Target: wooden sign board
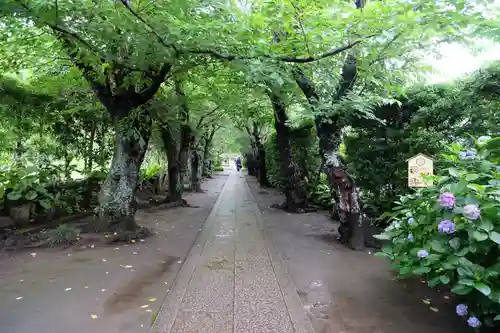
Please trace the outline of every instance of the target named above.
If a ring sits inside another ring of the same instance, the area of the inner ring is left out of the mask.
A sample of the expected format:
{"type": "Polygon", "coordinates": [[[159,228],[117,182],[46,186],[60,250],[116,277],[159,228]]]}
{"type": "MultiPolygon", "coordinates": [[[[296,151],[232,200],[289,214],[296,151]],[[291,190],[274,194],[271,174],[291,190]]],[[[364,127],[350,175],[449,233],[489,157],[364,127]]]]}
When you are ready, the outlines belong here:
{"type": "Polygon", "coordinates": [[[433,160],[427,156],[423,154],[418,154],[408,159],[408,186],[414,188],[419,188],[428,187],[432,185],[432,181],[424,180],[423,175],[433,175],[433,160]]]}

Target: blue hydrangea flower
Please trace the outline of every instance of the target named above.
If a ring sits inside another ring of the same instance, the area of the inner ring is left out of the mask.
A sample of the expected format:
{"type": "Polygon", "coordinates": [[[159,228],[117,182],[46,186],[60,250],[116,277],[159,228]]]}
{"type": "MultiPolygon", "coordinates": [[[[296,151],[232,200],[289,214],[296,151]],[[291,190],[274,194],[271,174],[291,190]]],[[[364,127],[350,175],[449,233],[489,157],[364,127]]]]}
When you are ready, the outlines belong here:
{"type": "Polygon", "coordinates": [[[476,151],[474,150],[466,150],[459,153],[459,158],[462,160],[474,160],[476,157],[476,151]]]}
{"type": "Polygon", "coordinates": [[[442,207],[450,209],[454,207],[456,200],[455,196],[450,192],[446,192],[441,194],[438,200],[439,203],[442,207]]]}
{"type": "Polygon", "coordinates": [[[411,243],[414,239],[414,238],[412,234],[410,233],[407,237],[407,238],[411,243]]]}
{"type": "Polygon", "coordinates": [[[466,316],[468,313],[468,306],[464,304],[458,304],[456,307],[456,311],[457,315],[462,316],[466,316]]]}
{"type": "Polygon", "coordinates": [[[470,327],[474,328],[478,328],[482,325],[481,324],[480,320],[476,317],[472,316],[473,317],[468,318],[467,322],[470,327]]]}
{"type": "Polygon", "coordinates": [[[477,141],[479,142],[477,143],[481,145],[483,144],[490,140],[491,140],[491,136],[483,136],[479,137],[477,141]]]}
{"type": "Polygon", "coordinates": [[[427,250],[423,249],[422,249],[417,252],[417,256],[420,258],[424,258],[428,256],[429,254],[427,250]]]}
{"type": "Polygon", "coordinates": [[[438,225],[438,231],[442,233],[450,234],[454,232],[455,230],[455,223],[449,220],[442,220],[438,225]]]}
{"type": "Polygon", "coordinates": [[[409,223],[407,224],[411,224],[415,222],[415,219],[413,217],[409,217],[411,218],[408,218],[407,222],[409,223]]]}
{"type": "Polygon", "coordinates": [[[467,218],[471,220],[475,220],[479,218],[480,216],[480,210],[478,206],[476,205],[471,204],[469,205],[464,206],[463,211],[463,215],[467,218]]]}

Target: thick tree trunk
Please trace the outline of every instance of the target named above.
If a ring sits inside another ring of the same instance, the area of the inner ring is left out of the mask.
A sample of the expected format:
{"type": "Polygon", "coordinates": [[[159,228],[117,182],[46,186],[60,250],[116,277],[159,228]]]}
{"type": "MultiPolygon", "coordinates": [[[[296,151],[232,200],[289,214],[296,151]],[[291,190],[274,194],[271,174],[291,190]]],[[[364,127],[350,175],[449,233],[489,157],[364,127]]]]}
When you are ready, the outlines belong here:
{"type": "Polygon", "coordinates": [[[201,185],[201,176],[202,166],[200,162],[201,162],[201,155],[197,147],[193,147],[191,150],[190,167],[191,179],[190,183],[190,187],[193,192],[202,192],[201,185]]]}
{"type": "Polygon", "coordinates": [[[296,212],[307,206],[305,195],[300,190],[301,180],[296,166],[293,159],[290,143],[290,131],[286,123],[287,119],[286,110],[285,106],[280,96],[276,93],[270,91],[269,95],[274,111],[274,122],[277,140],[277,147],[279,152],[280,160],[281,174],[284,184],[285,201],[280,208],[290,212],[296,212]]]}
{"type": "Polygon", "coordinates": [[[266,157],[265,152],[265,150],[262,144],[258,145],[258,180],[261,187],[267,187],[269,186],[267,178],[266,166],[265,161],[266,157]]]}
{"type": "Polygon", "coordinates": [[[327,175],[328,183],[332,197],[337,199],[334,205],[334,210],[333,214],[338,218],[340,223],[339,232],[341,242],[356,250],[360,250],[364,248],[365,242],[364,232],[365,228],[360,206],[359,193],[353,178],[347,171],[345,166],[341,158],[338,154],[341,140],[340,135],[340,130],[336,129],[334,124],[322,123],[319,129],[319,143],[327,175]]]}
{"type": "Polygon", "coordinates": [[[162,138],[167,157],[168,167],[168,191],[167,202],[173,202],[182,201],[183,186],[181,180],[181,171],[179,157],[179,151],[178,146],[172,135],[172,134],[169,128],[162,128],[161,130],[162,138]]]}
{"type": "Polygon", "coordinates": [[[116,126],[115,141],[115,147],[112,162],[106,179],[101,189],[99,196],[99,205],[98,209],[99,222],[97,226],[99,231],[112,230],[136,231],[138,227],[134,219],[136,211],[135,199],[135,195],[137,188],[139,171],[147,149],[150,136],[151,124],[143,121],[136,120],[131,122],[130,126],[116,126]],[[133,130],[140,134],[140,138],[132,137],[129,133],[133,130]]]}
{"type": "MultiPolygon", "coordinates": [[[[333,206],[334,206],[332,215],[337,216],[341,224],[338,231],[342,242],[352,248],[358,250],[363,248],[365,244],[364,231],[365,228],[360,207],[359,194],[353,178],[347,171],[338,153],[340,148],[342,128],[339,117],[325,119],[317,115],[315,120],[317,133],[319,140],[319,148],[327,174],[328,183],[332,197],[337,199],[333,206]]],[[[351,88],[355,79],[356,70],[355,57],[349,56],[343,68],[342,79],[343,79],[335,97],[337,101],[344,96],[351,88]]],[[[296,82],[303,92],[312,108],[317,108],[320,101],[312,82],[309,79],[302,71],[296,69],[294,73],[296,82]]]]}

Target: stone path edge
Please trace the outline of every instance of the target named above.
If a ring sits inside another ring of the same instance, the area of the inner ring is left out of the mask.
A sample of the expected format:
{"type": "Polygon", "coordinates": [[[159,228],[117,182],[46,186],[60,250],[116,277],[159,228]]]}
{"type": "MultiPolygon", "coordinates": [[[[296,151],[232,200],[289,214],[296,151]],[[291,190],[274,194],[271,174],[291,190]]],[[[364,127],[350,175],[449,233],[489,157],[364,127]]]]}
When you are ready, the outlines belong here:
{"type": "Polygon", "coordinates": [[[315,333],[311,322],[305,311],[304,306],[300,298],[296,287],[285,265],[281,255],[272,242],[267,231],[264,229],[264,221],[260,209],[245,178],[245,186],[249,196],[253,202],[253,210],[254,210],[258,226],[262,233],[276,278],[281,289],[282,295],[295,331],[297,333],[315,333]]]}
{"type": "Polygon", "coordinates": [[[228,184],[229,176],[225,182],[210,213],[206,219],[202,230],[198,235],[177,276],[169,291],[165,297],[159,310],[156,317],[150,327],[148,333],[166,333],[170,332],[173,326],[182,302],[194,272],[197,262],[200,258],[212,229],[214,226],[213,222],[207,226],[207,222],[214,221],[214,216],[216,215],[222,200],[224,192],[228,184]]]}

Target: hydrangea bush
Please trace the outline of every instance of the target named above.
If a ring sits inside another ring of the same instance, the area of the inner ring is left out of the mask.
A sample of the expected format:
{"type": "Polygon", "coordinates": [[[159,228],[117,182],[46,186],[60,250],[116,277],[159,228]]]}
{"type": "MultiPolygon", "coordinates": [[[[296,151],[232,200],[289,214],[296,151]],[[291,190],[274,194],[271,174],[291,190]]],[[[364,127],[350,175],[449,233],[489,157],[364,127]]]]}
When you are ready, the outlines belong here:
{"type": "Polygon", "coordinates": [[[443,155],[449,166],[440,176],[432,176],[434,186],[418,190],[412,194],[401,198],[395,211],[387,214],[394,222],[381,234],[375,237],[389,242],[377,256],[387,257],[402,278],[413,276],[420,276],[426,280],[431,288],[440,284],[449,286],[452,293],[458,295],[457,315],[463,317],[469,326],[477,330],[485,326],[490,326],[500,323],[500,137],[491,139],[483,137],[475,141],[475,147],[467,149],[457,144],[451,145],[449,154],[443,155]]]}

